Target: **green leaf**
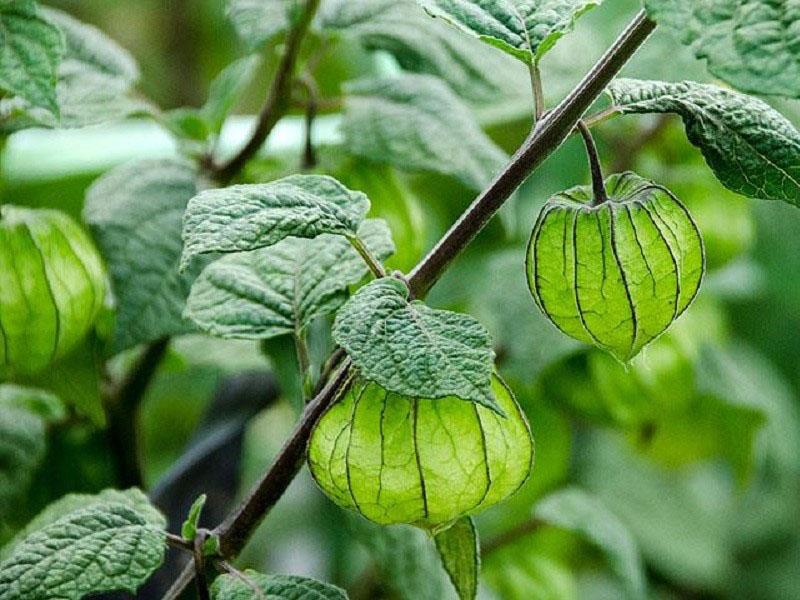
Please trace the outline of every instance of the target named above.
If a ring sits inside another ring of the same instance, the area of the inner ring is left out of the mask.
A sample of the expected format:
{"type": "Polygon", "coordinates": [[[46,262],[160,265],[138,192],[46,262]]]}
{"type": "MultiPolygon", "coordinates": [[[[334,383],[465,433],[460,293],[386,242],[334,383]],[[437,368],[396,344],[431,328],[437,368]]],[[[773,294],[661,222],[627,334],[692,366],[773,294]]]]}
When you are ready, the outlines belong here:
{"type": "Polygon", "coordinates": [[[259,55],[255,54],[240,59],[230,64],[217,75],[210,85],[206,103],[199,111],[208,124],[211,131],[216,134],[220,132],[225,119],[251,80],[260,64],[261,60],[259,55]]]}
{"type": "Polygon", "coordinates": [[[183,319],[182,314],[191,284],[200,267],[182,275],[177,271],[181,249],[180,235],[182,219],[188,201],[198,192],[196,171],[190,164],[171,160],[133,162],[116,168],[95,182],[87,191],[84,219],[89,224],[107,262],[117,306],[117,318],[113,347],[117,351],[165,336],[193,331],[191,323],[183,319]]]}
{"type": "Polygon", "coordinates": [[[417,0],[433,17],[438,17],[527,63],[537,62],[562,36],[571,31],[577,18],[599,4],[600,0],[417,0]]]}
{"type": "Polygon", "coordinates": [[[335,586],[312,579],[298,576],[273,574],[265,575],[252,570],[248,570],[243,573],[243,577],[224,574],[216,578],[211,588],[212,598],[216,600],[258,600],[259,596],[255,591],[254,587],[260,591],[262,595],[270,600],[347,600],[347,595],[343,590],[335,586]]]}
{"type": "MultiPolygon", "coordinates": [[[[205,269],[194,284],[187,302],[186,316],[202,330],[216,336],[250,339],[262,339],[304,330],[316,318],[336,311],[346,301],[348,286],[359,282],[368,272],[367,266],[348,240],[340,236],[325,234],[313,239],[288,238],[273,246],[251,252],[228,255],[214,262],[205,269]]],[[[385,259],[394,249],[388,228],[382,220],[366,220],[359,229],[358,234],[376,258],[385,259]]]]}
{"type": "Polygon", "coordinates": [[[346,106],[342,124],[347,151],[354,155],[409,171],[431,171],[451,176],[473,189],[482,189],[506,163],[508,157],[480,128],[469,110],[444,82],[432,76],[407,74],[397,78],[361,80],[346,86],[346,106]]]}
{"type": "Polygon", "coordinates": [[[60,118],[56,119],[54,115],[14,98],[0,101],[0,115],[6,115],[0,126],[6,131],[12,131],[25,127],[35,126],[54,127],[82,127],[119,119],[134,115],[151,113],[153,109],[150,104],[133,94],[132,89],[139,77],[138,66],[131,55],[97,28],[79,21],[61,11],[50,8],[43,8],[42,13],[52,23],[60,29],[66,41],[66,48],[58,70],[57,96],[60,118]]]}
{"type": "Polygon", "coordinates": [[[0,4],[0,90],[18,96],[35,107],[44,109],[55,116],[59,111],[56,99],[56,73],[64,48],[64,41],[59,29],[39,15],[35,2],[25,0],[0,4]]]}
{"type": "Polygon", "coordinates": [[[773,94],[800,97],[800,48],[796,42],[800,25],[800,15],[795,1],[756,0],[714,1],[713,6],[690,0],[644,0],[648,16],[673,32],[683,44],[690,46],[697,58],[706,60],[709,71],[717,77],[744,91],[760,94],[773,94]]]}
{"type": "Polygon", "coordinates": [[[678,113],[683,120],[689,140],[701,150],[707,162],[719,180],[732,191],[754,198],[781,200],[800,206],[800,132],[785,118],[761,100],[712,85],[690,82],[672,83],[623,79],[612,81],[608,91],[614,105],[622,113],[678,113]]]}
{"type": "Polygon", "coordinates": [[[430,308],[420,301],[409,302],[408,291],[404,283],[394,278],[382,278],[362,287],[337,313],[333,331],[334,340],[345,349],[355,365],[366,378],[395,393],[416,398],[441,398],[452,396],[476,402],[500,413],[491,388],[494,355],[489,334],[478,321],[467,315],[430,308]]]}
{"type": "Polygon", "coordinates": [[[207,498],[206,494],[201,494],[193,503],[191,506],[186,519],[183,523],[181,529],[181,535],[186,539],[192,541],[196,538],[199,520],[207,498]]]}
{"type": "Polygon", "coordinates": [[[552,525],[578,533],[600,549],[606,556],[611,567],[615,573],[624,583],[628,598],[639,600],[647,599],[646,581],[642,561],[634,539],[624,524],[612,513],[607,509],[599,499],[577,488],[566,488],[550,495],[539,502],[535,510],[536,517],[552,525]]]}
{"type": "Polygon", "coordinates": [[[229,0],[226,11],[227,16],[233,25],[238,35],[249,50],[257,50],[262,46],[287,29],[290,22],[290,9],[294,3],[287,0],[229,0]]]}
{"type": "Polygon", "coordinates": [[[312,238],[322,234],[355,235],[361,222],[369,209],[369,201],[363,193],[350,191],[332,177],[317,175],[293,175],[269,183],[239,185],[203,191],[189,201],[183,221],[183,250],[180,269],[186,269],[194,256],[214,252],[227,253],[249,251],[272,245],[288,237],[312,238]]]}
{"type": "Polygon", "coordinates": [[[443,565],[461,600],[474,600],[477,594],[480,557],[477,531],[471,517],[462,517],[449,528],[435,536],[434,540],[443,565]]]}
{"type": "Polygon", "coordinates": [[[0,526],[13,517],[18,507],[18,502],[24,498],[36,470],[44,459],[46,447],[46,423],[62,419],[66,413],[58,398],[44,391],[11,384],[0,384],[0,526]]]}
{"type": "Polygon", "coordinates": [[[117,590],[135,591],[163,561],[165,547],[165,519],[149,504],[141,493],[130,489],[127,493],[118,492],[113,496],[89,498],[79,507],[69,511],[29,534],[13,548],[10,554],[0,565],[0,599],[39,598],[78,600],[89,594],[117,590]]]}
{"type": "Polygon", "coordinates": [[[368,50],[389,52],[405,71],[428,74],[444,79],[458,96],[481,106],[515,101],[529,110],[530,98],[521,93],[517,84],[521,77],[528,77],[519,63],[503,53],[487,52],[483,43],[462,34],[442,21],[430,18],[415,0],[330,0],[322,3],[319,19],[321,28],[349,39],[356,39],[368,50]]]}

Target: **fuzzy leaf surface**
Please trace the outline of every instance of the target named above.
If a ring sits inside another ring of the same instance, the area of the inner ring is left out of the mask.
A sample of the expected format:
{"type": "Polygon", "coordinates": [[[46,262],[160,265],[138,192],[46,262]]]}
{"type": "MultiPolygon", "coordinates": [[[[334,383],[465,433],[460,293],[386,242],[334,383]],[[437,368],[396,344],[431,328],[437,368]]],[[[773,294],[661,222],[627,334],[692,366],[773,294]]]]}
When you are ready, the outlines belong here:
{"type": "Polygon", "coordinates": [[[562,36],[571,31],[576,20],[587,11],[600,4],[601,0],[417,0],[432,16],[442,18],[467,33],[471,34],[527,63],[537,62],[562,36]]]}
{"type": "MultiPolygon", "coordinates": [[[[341,236],[324,234],[313,239],[288,238],[273,246],[251,252],[228,255],[207,266],[193,286],[187,304],[186,316],[202,330],[216,336],[250,339],[262,339],[303,330],[316,318],[334,312],[346,301],[348,286],[357,283],[367,274],[368,268],[349,241],[341,236]]],[[[382,220],[366,220],[357,233],[375,257],[383,260],[393,253],[394,248],[388,227],[382,220]]]]}
{"type": "Polygon", "coordinates": [[[312,238],[322,234],[355,235],[369,208],[369,201],[364,194],[349,190],[332,177],[319,175],[292,175],[269,183],[236,185],[218,189],[205,190],[190,200],[183,220],[183,238],[184,246],[180,267],[186,269],[194,256],[207,253],[226,253],[250,251],[269,246],[289,237],[312,238]]]}
{"type": "Polygon", "coordinates": [[[771,94],[800,97],[800,14],[800,0],[714,0],[710,2],[698,2],[694,0],[645,0],[644,4],[649,17],[673,32],[678,39],[693,50],[697,58],[706,60],[709,71],[717,77],[744,91],[760,94],[771,94]]]}
{"type": "Polygon", "coordinates": [[[381,278],[363,287],[338,311],[333,329],[333,337],[345,350],[364,376],[390,391],[415,398],[441,398],[452,396],[478,403],[499,412],[491,387],[494,354],[489,334],[479,322],[468,315],[430,308],[420,301],[409,302],[406,285],[395,278],[381,278]]]}
{"type": "Polygon", "coordinates": [[[265,575],[252,570],[248,570],[244,573],[247,583],[238,577],[226,574],[221,575],[214,581],[211,590],[213,600],[251,600],[258,599],[258,595],[249,583],[254,585],[260,590],[264,597],[270,600],[347,600],[347,595],[343,590],[335,586],[312,579],[298,576],[273,574],[265,575]]]}
{"type": "Polygon", "coordinates": [[[615,106],[623,113],[677,113],[683,119],[689,141],[699,148],[716,176],[725,186],[733,191],[749,197],[784,201],[800,206],[800,133],[786,118],[759,99],[712,85],[689,82],[672,83],[626,79],[618,79],[611,83],[608,92],[615,106]]]}

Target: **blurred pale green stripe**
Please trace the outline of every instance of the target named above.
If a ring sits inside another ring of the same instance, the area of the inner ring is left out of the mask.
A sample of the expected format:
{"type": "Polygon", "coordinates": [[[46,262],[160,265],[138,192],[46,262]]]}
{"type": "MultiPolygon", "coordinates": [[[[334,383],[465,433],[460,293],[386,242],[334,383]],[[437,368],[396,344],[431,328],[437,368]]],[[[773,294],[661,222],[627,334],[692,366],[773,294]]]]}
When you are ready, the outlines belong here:
{"type": "MultiPolygon", "coordinates": [[[[20,131],[9,138],[2,160],[1,178],[10,183],[19,183],[58,179],[67,176],[104,171],[116,165],[135,159],[172,157],[178,155],[177,145],[169,134],[155,122],[141,120],[75,130],[55,130],[35,129],[20,131]]],[[[304,137],[303,116],[292,116],[282,120],[274,129],[262,152],[273,153],[300,151],[304,137]]],[[[246,139],[253,126],[254,117],[232,117],[227,122],[220,139],[220,155],[225,156],[235,151],[246,139]]],[[[339,115],[324,115],[315,120],[313,136],[316,143],[331,144],[340,142],[339,115]]]]}

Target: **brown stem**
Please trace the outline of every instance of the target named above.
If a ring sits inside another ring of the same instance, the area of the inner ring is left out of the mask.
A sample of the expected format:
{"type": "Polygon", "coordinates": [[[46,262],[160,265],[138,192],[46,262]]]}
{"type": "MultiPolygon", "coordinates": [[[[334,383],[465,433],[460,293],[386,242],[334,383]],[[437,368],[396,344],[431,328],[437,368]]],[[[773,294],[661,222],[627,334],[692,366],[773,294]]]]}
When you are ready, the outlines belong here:
{"type": "Polygon", "coordinates": [[[198,531],[193,544],[193,564],[195,571],[195,579],[199,600],[210,600],[210,595],[205,567],[205,557],[203,551],[203,546],[207,533],[202,534],[198,531]]]}
{"type": "Polygon", "coordinates": [[[112,393],[107,401],[108,413],[108,438],[113,459],[116,465],[118,482],[121,487],[143,487],[143,478],[139,464],[138,449],[138,411],[142,398],[154,375],[169,345],[169,338],[165,337],[149,344],[125,378],[112,393]]]}
{"type": "Polygon", "coordinates": [[[307,0],[302,12],[287,35],[282,56],[268,94],[267,100],[259,114],[256,127],[251,137],[242,149],[228,161],[220,165],[212,165],[213,176],[220,182],[227,183],[237,175],[248,161],[256,154],[278,121],[285,115],[291,104],[291,91],[298,57],[302,41],[319,6],[321,0],[307,0]]]}
{"type": "Polygon", "coordinates": [[[483,228],[516,189],[570,134],[582,115],[655,28],[655,23],[648,19],[644,11],[640,11],[615,42],[569,95],[537,124],[529,137],[512,157],[508,165],[476,199],[430,252],[410,273],[409,282],[416,297],[421,298],[438,279],[450,263],[472,240],[483,228]]]}
{"type": "Polygon", "coordinates": [[[593,194],[592,206],[597,206],[609,200],[605,189],[602,169],[596,145],[587,125],[582,120],[577,123],[577,128],[583,139],[585,146],[590,168],[593,194]]]}
{"type": "Polygon", "coordinates": [[[317,164],[317,159],[313,139],[313,124],[318,111],[319,101],[319,90],[315,80],[307,71],[301,76],[297,78],[297,82],[303,89],[305,93],[305,137],[302,164],[302,170],[308,170],[314,168],[317,164]]]}

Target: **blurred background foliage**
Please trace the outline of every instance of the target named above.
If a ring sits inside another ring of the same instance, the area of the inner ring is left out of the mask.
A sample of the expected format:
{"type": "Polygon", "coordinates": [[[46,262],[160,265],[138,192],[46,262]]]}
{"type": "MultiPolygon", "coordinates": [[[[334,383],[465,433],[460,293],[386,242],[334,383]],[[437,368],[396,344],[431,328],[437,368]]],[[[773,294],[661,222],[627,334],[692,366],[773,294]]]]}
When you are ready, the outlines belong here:
{"type": "MultiPolygon", "coordinates": [[[[540,499],[568,485],[583,489],[611,514],[641,552],[652,598],[800,598],[800,251],[800,211],[783,203],[749,201],[723,189],[685,138],[677,117],[614,118],[595,130],[607,171],[631,169],[668,187],[689,206],[705,238],[709,270],[699,298],[685,315],[626,369],[602,353],[566,339],[544,320],[528,295],[523,267],[525,245],[538,209],[550,194],[589,180],[580,140],[570,139],[523,187],[430,294],[432,305],[467,311],[483,321],[495,337],[499,368],[528,414],[537,444],[534,475],[517,495],[478,518],[484,548],[482,597],[528,600],[621,598],[626,593],[616,560],[574,531],[536,519],[540,499]]],[[[228,504],[258,477],[282,443],[296,417],[298,385],[291,373],[293,348],[279,339],[265,348],[270,363],[255,343],[218,341],[192,334],[174,340],[141,409],[139,437],[146,484],[165,504],[190,495],[192,486],[220,496],[217,506],[228,504]],[[258,385],[264,396],[255,408],[224,404],[231,385],[258,385]],[[281,401],[269,397],[270,372],[282,386],[281,401]]],[[[348,517],[323,497],[303,471],[240,558],[242,566],[317,576],[349,588],[353,598],[446,598],[449,592],[425,536],[400,527],[382,532],[348,517]]],[[[406,172],[349,155],[336,130],[337,105],[344,81],[397,69],[432,71],[407,51],[366,36],[362,42],[335,40],[316,69],[326,115],[317,125],[321,167],[371,197],[374,214],[389,221],[399,251],[390,266],[408,270],[472,199],[476,191],[439,174],[406,172]]],[[[164,110],[202,104],[211,78],[243,52],[218,0],[63,0],[51,3],[99,27],[131,51],[143,69],[140,90],[164,110]]],[[[178,148],[154,123],[141,122],[67,132],[23,132],[10,138],[3,158],[2,203],[57,207],[79,217],[86,186],[112,165],[132,158],[174,154],[178,148]]],[[[47,454],[25,497],[2,515],[5,539],[52,499],[70,491],[95,491],[118,484],[104,430],[77,416],[51,428],[47,454]]],[[[485,67],[468,78],[442,63],[439,73],[473,110],[483,127],[506,152],[513,152],[529,130],[529,84],[524,69],[494,50],[463,39],[464,48],[485,67]]],[[[549,104],[565,95],[618,32],[638,2],[618,0],[591,12],[541,64],[549,104]]],[[[104,374],[96,368],[114,319],[111,308],[93,340],[37,383],[65,395],[90,398],[134,361],[137,349],[114,358],[104,374]]],[[[665,33],[658,31],[624,71],[628,77],[709,80],[704,67],[665,33]]],[[[266,153],[247,168],[248,181],[266,180],[299,168],[303,120],[298,114],[275,133],[266,153]]],[[[276,53],[272,50],[235,112],[253,115],[260,106],[276,53]]],[[[331,343],[321,326],[311,349],[319,361],[331,343]]],[[[776,107],[800,125],[800,103],[783,101],[776,107]]],[[[244,137],[234,122],[222,135],[229,147],[244,137]]]]}

